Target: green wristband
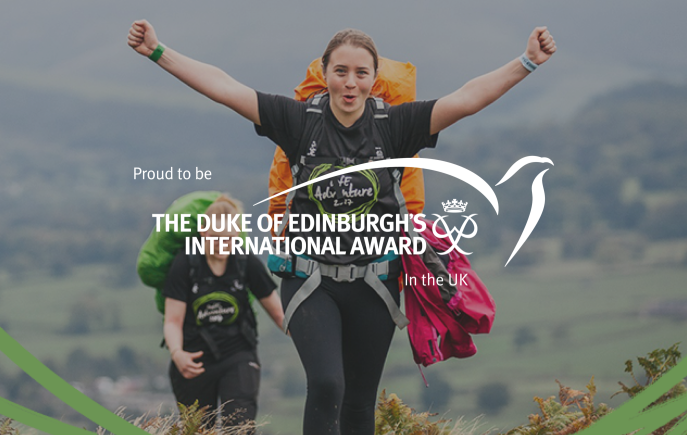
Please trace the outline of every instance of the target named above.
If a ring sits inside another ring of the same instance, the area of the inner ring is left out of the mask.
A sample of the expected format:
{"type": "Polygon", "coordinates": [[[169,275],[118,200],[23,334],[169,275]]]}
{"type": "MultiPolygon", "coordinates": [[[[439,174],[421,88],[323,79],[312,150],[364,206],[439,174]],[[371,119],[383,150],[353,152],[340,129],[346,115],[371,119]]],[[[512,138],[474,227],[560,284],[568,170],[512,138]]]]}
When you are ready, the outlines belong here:
{"type": "Polygon", "coordinates": [[[162,44],[158,44],[157,48],[148,56],[151,60],[157,63],[161,57],[165,49],[165,48],[162,44]]]}

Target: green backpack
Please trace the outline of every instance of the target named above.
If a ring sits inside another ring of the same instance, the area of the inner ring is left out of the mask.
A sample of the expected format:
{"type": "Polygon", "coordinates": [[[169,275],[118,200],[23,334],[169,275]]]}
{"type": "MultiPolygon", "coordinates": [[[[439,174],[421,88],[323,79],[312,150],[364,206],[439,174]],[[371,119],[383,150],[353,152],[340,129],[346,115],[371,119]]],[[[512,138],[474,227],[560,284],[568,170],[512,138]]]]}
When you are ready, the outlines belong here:
{"type": "MultiPolygon", "coordinates": [[[[185,238],[197,236],[197,216],[206,212],[207,208],[223,193],[218,191],[197,191],[182,196],[174,201],[164,213],[168,215],[174,215],[189,214],[189,228],[195,229],[191,232],[172,231],[167,232],[163,225],[158,233],[154,227],[149,236],[142,246],[137,259],[137,272],[142,282],[146,285],[156,289],[155,298],[157,308],[160,313],[164,314],[165,299],[162,293],[163,286],[172,263],[179,250],[183,249],[185,245],[185,238]]],[[[249,291],[249,298],[252,304],[254,297],[249,291]]],[[[245,237],[244,232],[240,236],[245,237]]]]}

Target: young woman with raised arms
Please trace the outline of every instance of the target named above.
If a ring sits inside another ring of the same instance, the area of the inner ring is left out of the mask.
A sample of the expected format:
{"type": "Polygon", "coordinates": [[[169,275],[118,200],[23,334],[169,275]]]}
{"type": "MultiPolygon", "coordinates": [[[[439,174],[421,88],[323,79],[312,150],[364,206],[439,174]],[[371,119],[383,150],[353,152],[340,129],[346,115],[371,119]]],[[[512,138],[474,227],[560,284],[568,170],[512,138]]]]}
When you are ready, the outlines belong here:
{"type": "MultiPolygon", "coordinates": [[[[382,108],[370,95],[378,70],[378,55],[372,39],[361,31],[348,29],[337,33],[327,46],[322,57],[322,67],[328,93],[316,102],[298,102],[290,98],[260,93],[240,83],[216,67],[196,61],[160,44],[153,28],[146,20],[133,22],[127,41],[135,51],[156,61],[158,65],[198,92],[232,109],[255,124],[258,134],[269,138],[284,150],[290,161],[302,164],[296,176],[300,183],[349,165],[377,159],[411,157],[421,149],[436,146],[437,133],[463,118],[478,112],[496,100],[551,57],[556,50],[555,42],[546,27],[536,27],[529,36],[524,54],[495,70],[470,81],[456,91],[437,100],[416,102],[382,108]]],[[[297,270],[282,282],[281,295],[287,316],[288,328],[305,369],[308,388],[303,431],[307,435],[340,434],[373,434],[377,390],[394,329],[394,313],[399,303],[398,276],[400,272],[400,259],[391,257],[358,252],[353,255],[324,255],[293,259],[297,270]]],[[[291,206],[292,213],[337,215],[347,214],[355,218],[368,214],[399,214],[399,202],[394,194],[394,182],[388,169],[380,169],[347,174],[343,177],[316,182],[312,187],[297,190],[291,206]],[[312,194],[318,189],[336,189],[337,194],[319,198],[312,194]],[[352,197],[345,195],[352,187],[371,194],[352,197]]],[[[290,237],[339,237],[350,246],[353,236],[374,238],[400,235],[373,231],[362,234],[343,234],[311,231],[290,237]]]]}

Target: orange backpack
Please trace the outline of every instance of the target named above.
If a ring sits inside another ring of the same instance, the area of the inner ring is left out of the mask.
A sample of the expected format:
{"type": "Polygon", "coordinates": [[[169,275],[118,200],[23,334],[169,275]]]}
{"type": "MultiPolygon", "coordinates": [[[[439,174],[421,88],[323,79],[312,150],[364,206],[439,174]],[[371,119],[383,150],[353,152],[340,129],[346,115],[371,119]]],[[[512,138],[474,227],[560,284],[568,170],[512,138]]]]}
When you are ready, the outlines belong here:
{"type": "MultiPolygon", "coordinates": [[[[389,104],[394,105],[414,101],[416,96],[416,67],[410,63],[403,63],[380,57],[378,75],[370,94],[381,98],[389,104]]],[[[421,168],[404,168],[401,184],[401,190],[406,201],[408,212],[414,214],[420,213],[424,206],[424,181],[421,168]]],[[[269,197],[290,188],[293,182],[289,161],[281,148],[277,147],[270,171],[269,182],[269,197]]],[[[305,80],[295,88],[295,99],[305,101],[310,97],[326,89],[326,83],[323,78],[320,59],[318,58],[309,65],[305,80]]],[[[284,196],[278,196],[270,200],[268,212],[271,216],[284,213],[286,209],[284,196]]]]}

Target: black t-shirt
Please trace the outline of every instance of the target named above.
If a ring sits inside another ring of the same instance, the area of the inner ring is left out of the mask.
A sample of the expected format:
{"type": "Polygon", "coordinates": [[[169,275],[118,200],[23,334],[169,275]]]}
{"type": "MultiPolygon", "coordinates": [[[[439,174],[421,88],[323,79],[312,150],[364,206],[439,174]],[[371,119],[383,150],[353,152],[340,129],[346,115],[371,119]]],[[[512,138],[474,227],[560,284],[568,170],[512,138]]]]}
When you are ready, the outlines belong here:
{"type": "Polygon", "coordinates": [[[244,257],[245,279],[241,282],[238,266],[238,256],[234,255],[228,257],[225,273],[221,276],[215,276],[209,267],[204,255],[199,256],[199,269],[196,273],[196,279],[191,278],[189,257],[182,251],[175,258],[168,273],[163,290],[164,297],[186,302],[186,312],[183,327],[184,342],[183,347],[185,351],[192,352],[203,350],[203,361],[213,360],[212,350],[200,334],[200,328],[206,329],[216,344],[223,359],[241,350],[249,350],[253,347],[241,332],[241,325],[247,322],[254,327],[247,289],[258,299],[269,296],[276,286],[261,262],[257,257],[250,255],[244,257]]]}
{"type": "MultiPolygon", "coordinates": [[[[298,184],[342,168],[346,164],[318,163],[316,159],[351,157],[356,158],[357,163],[385,158],[398,158],[411,157],[424,148],[435,147],[438,135],[429,135],[432,109],[436,101],[411,102],[388,108],[388,120],[375,120],[375,101],[368,98],[363,115],[350,127],[343,126],[332,113],[327,97],[321,102],[322,114],[308,113],[309,104],[281,96],[258,93],[259,114],[261,125],[255,128],[259,135],[268,137],[283,149],[290,162],[300,161],[301,154],[314,163],[304,165],[298,179],[298,184]],[[311,137],[304,137],[307,122],[314,122],[307,117],[321,116],[321,128],[316,129],[311,137]],[[381,122],[388,122],[388,134],[384,132],[381,122]],[[383,140],[388,135],[386,146],[383,140]]],[[[366,214],[398,214],[399,207],[394,194],[393,179],[388,169],[377,169],[352,173],[318,182],[302,188],[296,192],[290,213],[338,216],[348,214],[351,219],[359,219],[366,214]]],[[[365,264],[381,255],[358,251],[351,253],[354,238],[398,238],[399,234],[395,232],[371,231],[338,233],[327,231],[293,232],[288,233],[289,237],[318,238],[322,247],[324,238],[341,238],[341,248],[348,255],[337,255],[329,252],[310,256],[317,260],[329,264],[365,264]]]]}

